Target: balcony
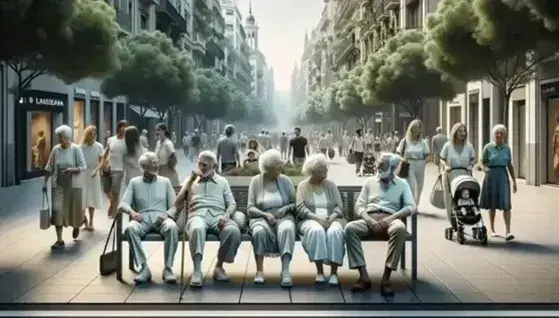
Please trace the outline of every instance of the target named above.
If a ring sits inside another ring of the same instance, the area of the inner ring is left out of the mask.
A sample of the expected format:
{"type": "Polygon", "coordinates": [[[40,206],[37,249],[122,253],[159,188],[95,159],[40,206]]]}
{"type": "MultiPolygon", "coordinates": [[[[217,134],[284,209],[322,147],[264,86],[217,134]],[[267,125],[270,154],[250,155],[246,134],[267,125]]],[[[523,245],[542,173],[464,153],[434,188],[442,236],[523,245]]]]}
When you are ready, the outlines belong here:
{"type": "Polygon", "coordinates": [[[213,9],[217,11],[218,12],[220,13],[218,14],[222,14],[222,7],[220,1],[221,0],[213,0],[213,9]]]}
{"type": "MultiPolygon", "coordinates": [[[[210,9],[210,5],[209,0],[194,0],[195,4],[207,9],[210,9]]],[[[213,0],[215,1],[217,0],[213,0]]]]}
{"type": "Polygon", "coordinates": [[[387,0],[385,6],[385,10],[393,10],[397,9],[400,5],[400,1],[398,0],[387,0]]]}
{"type": "Polygon", "coordinates": [[[419,3],[419,0],[406,0],[406,4],[407,6],[416,5],[419,3]]]}
{"type": "Polygon", "coordinates": [[[388,13],[389,12],[382,12],[380,13],[379,13],[377,18],[377,22],[384,22],[388,21],[390,17],[388,13]]]}
{"type": "Polygon", "coordinates": [[[121,32],[128,34],[132,33],[132,25],[131,16],[123,10],[117,10],[116,13],[116,19],[118,24],[119,24],[121,32]]]}
{"type": "Polygon", "coordinates": [[[160,1],[158,0],[140,0],[141,3],[149,7],[149,6],[154,5],[159,5],[160,1]]]}
{"type": "Polygon", "coordinates": [[[353,51],[355,48],[355,41],[354,37],[350,36],[348,36],[337,44],[335,48],[337,58],[336,59],[336,64],[337,64],[344,59],[343,58],[347,56],[349,52],[353,51]]]}
{"type": "MultiPolygon", "coordinates": [[[[177,28],[179,33],[185,32],[187,30],[186,19],[179,13],[177,8],[168,0],[161,0],[156,8],[157,18],[158,22],[161,22],[163,27],[169,28],[172,27],[177,28]]],[[[168,32],[172,30],[161,30],[168,32]]]]}
{"type": "Polygon", "coordinates": [[[206,50],[206,41],[205,39],[200,33],[196,32],[193,37],[192,40],[193,45],[191,49],[196,50],[201,53],[205,54],[206,50]]]}

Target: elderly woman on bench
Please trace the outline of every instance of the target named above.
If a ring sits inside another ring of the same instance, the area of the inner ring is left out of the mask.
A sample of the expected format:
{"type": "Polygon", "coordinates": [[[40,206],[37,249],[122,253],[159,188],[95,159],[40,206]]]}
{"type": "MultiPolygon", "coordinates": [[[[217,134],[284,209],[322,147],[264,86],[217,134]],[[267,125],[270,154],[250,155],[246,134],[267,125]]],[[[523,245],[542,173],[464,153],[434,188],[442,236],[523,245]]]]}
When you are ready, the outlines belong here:
{"type": "Polygon", "coordinates": [[[363,291],[371,288],[371,282],[367,272],[362,246],[361,239],[368,235],[387,235],[389,240],[387,257],[380,287],[381,294],[385,296],[392,296],[393,292],[390,283],[391,272],[396,269],[406,241],[407,232],[406,225],[401,220],[416,212],[415,201],[408,183],[394,174],[401,161],[401,156],[386,153],[381,155],[378,164],[378,174],[372,177],[364,184],[355,206],[355,216],[357,220],[348,223],[345,229],[348,253],[349,268],[359,270],[359,278],[352,291],[363,291]]]}
{"type": "Polygon", "coordinates": [[[164,238],[164,261],[163,280],[167,283],[176,283],[176,277],[172,269],[178,244],[178,229],[171,213],[174,207],[175,193],[172,185],[169,179],[158,175],[159,168],[157,154],[148,151],[139,157],[139,165],[143,171],[143,175],[131,179],[121,201],[118,210],[123,213],[129,214],[132,219],[126,228],[125,233],[128,238],[133,253],[135,263],[140,266],[140,272],[134,280],[138,283],[145,283],[151,280],[151,272],[147,264],[146,256],[142,246],[142,239],[148,232],[155,231],[160,233],[164,238]]]}
{"type": "Polygon", "coordinates": [[[184,202],[188,200],[188,220],[186,226],[186,232],[188,236],[190,253],[193,260],[194,270],[190,283],[192,287],[201,287],[203,282],[202,260],[207,234],[219,236],[220,244],[213,276],[217,281],[228,281],[229,277],[223,267],[223,263],[233,263],[241,242],[241,230],[246,221],[246,216],[240,212],[236,212],[237,206],[227,179],[219,175],[215,171],[217,164],[217,157],[212,151],[204,151],[199,154],[198,161],[198,168],[193,173],[180,192],[175,202],[175,206],[178,212],[184,207],[184,202]]]}
{"type": "Polygon", "coordinates": [[[344,227],[347,222],[344,217],[342,200],[336,184],[327,178],[328,169],[326,158],[322,153],[308,156],[303,165],[303,173],[309,177],[298,185],[296,199],[297,214],[299,218],[299,230],[302,236],[302,244],[308,255],[310,261],[315,263],[317,274],[315,282],[319,284],[326,282],[322,264],[326,263],[331,266],[331,274],[327,283],[338,286],[339,282],[337,271],[338,267],[342,265],[345,253],[344,240],[344,227]]]}
{"type": "Polygon", "coordinates": [[[274,149],[270,149],[261,154],[259,161],[260,174],[252,178],[249,188],[247,213],[250,219],[250,227],[252,234],[252,242],[256,263],[256,275],[253,281],[258,284],[264,283],[265,279],[263,271],[264,257],[275,257],[280,256],[282,261],[281,284],[284,288],[292,286],[292,280],[289,268],[293,252],[296,234],[296,225],[293,213],[295,206],[295,188],[290,178],[280,173],[279,169],[283,162],[280,152],[274,149]]]}

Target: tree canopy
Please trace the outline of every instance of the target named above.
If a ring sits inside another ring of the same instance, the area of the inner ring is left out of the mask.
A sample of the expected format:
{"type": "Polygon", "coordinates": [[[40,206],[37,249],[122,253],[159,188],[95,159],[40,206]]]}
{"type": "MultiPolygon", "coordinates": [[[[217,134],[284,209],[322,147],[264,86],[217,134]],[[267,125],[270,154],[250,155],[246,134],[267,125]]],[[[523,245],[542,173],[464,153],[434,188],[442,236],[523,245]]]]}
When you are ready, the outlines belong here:
{"type": "Polygon", "coordinates": [[[538,55],[535,50],[542,41],[554,41],[557,37],[553,32],[545,28],[542,22],[543,16],[538,17],[533,13],[538,11],[531,1],[509,0],[440,0],[435,13],[427,20],[427,41],[426,48],[428,56],[427,65],[459,80],[468,81],[484,79],[499,88],[504,101],[501,105],[503,123],[508,121],[508,105],[512,92],[532,76],[535,65],[544,60],[547,56],[538,55]]]}
{"type": "Polygon", "coordinates": [[[28,87],[35,78],[47,73],[53,74],[69,84],[90,76],[102,76],[118,67],[119,61],[117,57],[120,50],[118,35],[119,29],[114,11],[107,3],[101,0],[77,0],[71,1],[65,0],[55,1],[47,0],[27,1],[20,0],[16,1],[4,1],[0,6],[2,17],[2,40],[7,41],[0,51],[0,56],[7,65],[16,73],[17,78],[16,89],[19,93],[28,87]]]}
{"type": "Polygon", "coordinates": [[[190,103],[187,108],[188,109],[187,113],[205,118],[211,120],[226,117],[232,105],[232,86],[228,79],[224,77],[216,71],[212,69],[197,69],[195,73],[197,85],[196,90],[197,99],[195,103],[190,103]]]}
{"type": "Polygon", "coordinates": [[[192,92],[196,85],[196,79],[193,74],[194,65],[189,55],[185,52],[181,51],[174,46],[172,40],[159,31],[151,32],[144,31],[121,40],[123,48],[120,53],[119,58],[121,63],[120,68],[105,79],[102,87],[103,93],[109,97],[126,96],[132,104],[141,106],[154,107],[163,112],[172,106],[179,107],[191,100],[192,92]]]}
{"type": "Polygon", "coordinates": [[[356,118],[361,126],[365,126],[367,121],[374,115],[375,111],[374,105],[365,102],[363,95],[364,88],[362,84],[361,78],[363,74],[363,68],[359,66],[350,71],[338,84],[336,98],[340,106],[340,110],[347,116],[356,118]]]}
{"type": "Polygon", "coordinates": [[[302,116],[304,120],[310,123],[319,123],[323,122],[326,118],[325,116],[326,110],[324,106],[324,90],[314,90],[310,95],[307,101],[303,111],[302,116]]]}
{"type": "Polygon", "coordinates": [[[368,101],[372,99],[387,103],[393,103],[399,105],[414,118],[418,116],[425,103],[426,99],[433,98],[452,99],[456,93],[449,79],[445,79],[439,71],[429,68],[425,64],[427,54],[424,47],[425,40],[422,32],[417,30],[406,30],[396,34],[388,40],[384,47],[377,52],[375,57],[371,58],[366,65],[364,74],[361,78],[367,92],[361,95],[368,101]]]}

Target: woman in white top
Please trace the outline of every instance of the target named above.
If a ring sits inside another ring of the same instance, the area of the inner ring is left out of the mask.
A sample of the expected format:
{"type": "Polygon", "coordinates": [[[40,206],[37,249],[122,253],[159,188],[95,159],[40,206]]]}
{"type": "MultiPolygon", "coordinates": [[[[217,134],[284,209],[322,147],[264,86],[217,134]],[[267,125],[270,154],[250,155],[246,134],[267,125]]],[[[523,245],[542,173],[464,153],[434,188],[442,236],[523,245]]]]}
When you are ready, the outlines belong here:
{"type": "Polygon", "coordinates": [[[422,123],[419,119],[415,119],[409,124],[405,138],[402,139],[399,144],[396,151],[400,156],[409,162],[409,173],[406,179],[412,191],[417,205],[418,207],[423,188],[425,171],[426,160],[430,152],[428,144],[421,136],[422,134],[422,123]]]}
{"type": "Polygon", "coordinates": [[[138,129],[134,126],[128,126],[125,131],[124,139],[126,146],[126,153],[124,157],[124,161],[125,187],[127,187],[131,179],[137,176],[141,176],[143,172],[139,164],[139,159],[147,150],[142,147],[140,139],[140,133],[138,129]]]}
{"type": "Polygon", "coordinates": [[[175,170],[177,163],[176,151],[173,143],[171,139],[171,134],[165,124],[160,123],[156,125],[156,132],[158,139],[156,144],[155,153],[157,154],[159,162],[159,175],[168,178],[171,182],[174,187],[180,186],[180,182],[176,170],[175,170]]]}
{"type": "Polygon", "coordinates": [[[62,238],[63,227],[73,227],[72,237],[75,239],[78,237],[80,228],[84,223],[83,194],[82,177],[78,175],[86,170],[86,164],[80,147],[70,141],[72,136],[73,129],[66,125],[62,125],[55,130],[55,134],[58,138],[59,144],[54,147],[51,152],[45,169],[46,171],[43,188],[43,192],[46,193],[50,178],[52,200],[51,225],[55,226],[57,240],[50,248],[55,249],[62,248],[65,244],[62,238]]]}
{"type": "Polygon", "coordinates": [[[472,145],[468,140],[467,133],[467,128],[465,124],[461,123],[457,123],[452,127],[450,135],[450,140],[445,143],[441,151],[440,156],[441,161],[444,165],[444,171],[442,180],[443,192],[444,190],[445,203],[448,219],[451,220],[452,205],[451,196],[449,185],[455,177],[460,175],[469,174],[475,162],[475,151],[472,145]]]}
{"type": "Polygon", "coordinates": [[[97,128],[94,126],[88,126],[84,131],[83,137],[80,143],[80,147],[87,167],[86,172],[82,174],[83,178],[84,196],[84,202],[85,206],[88,210],[89,218],[85,229],[88,231],[93,231],[94,227],[93,223],[94,215],[96,209],[103,209],[103,200],[100,175],[96,171],[97,166],[100,164],[104,151],[103,145],[96,141],[97,133],[97,128]]]}
{"type": "Polygon", "coordinates": [[[325,134],[323,133],[321,133],[319,138],[318,141],[318,146],[320,153],[321,153],[326,156],[327,156],[327,152],[329,144],[325,134]]]}
{"type": "Polygon", "coordinates": [[[361,177],[361,167],[364,153],[365,149],[365,141],[363,136],[362,135],[362,129],[357,129],[356,131],[356,135],[353,137],[352,142],[349,149],[350,153],[354,153],[356,161],[355,166],[356,164],[356,174],[361,177]]]}
{"type": "Polygon", "coordinates": [[[331,271],[328,283],[332,285],[339,285],[339,279],[337,273],[338,267],[342,265],[345,253],[345,239],[344,228],[347,222],[344,216],[342,198],[335,183],[327,179],[328,170],[326,157],[320,153],[307,157],[302,169],[308,178],[298,184],[296,198],[296,211],[299,221],[298,227],[302,237],[302,244],[308,255],[310,261],[315,263],[317,274],[315,282],[319,284],[327,281],[323,268],[324,263],[330,265],[331,271]]]}

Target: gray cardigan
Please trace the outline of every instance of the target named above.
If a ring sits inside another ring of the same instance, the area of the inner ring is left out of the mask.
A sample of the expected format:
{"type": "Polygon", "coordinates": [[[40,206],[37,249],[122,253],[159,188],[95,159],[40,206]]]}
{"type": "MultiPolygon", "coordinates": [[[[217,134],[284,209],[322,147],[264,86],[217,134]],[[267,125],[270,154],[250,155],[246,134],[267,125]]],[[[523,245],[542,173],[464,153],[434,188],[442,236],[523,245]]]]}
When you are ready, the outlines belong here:
{"type": "MultiPolygon", "coordinates": [[[[310,214],[315,214],[315,206],[310,183],[308,177],[297,186],[296,207],[297,217],[302,220],[308,219],[310,214]]],[[[327,200],[327,209],[329,218],[332,214],[336,213],[336,218],[345,220],[345,216],[343,212],[343,202],[339,191],[335,183],[327,179],[323,183],[327,200]]]]}
{"type": "MultiPolygon", "coordinates": [[[[262,174],[253,177],[250,183],[249,187],[247,207],[247,213],[249,218],[260,218],[259,212],[263,212],[260,209],[262,201],[264,197],[264,179],[262,174]]],[[[293,211],[295,207],[295,189],[293,183],[290,178],[282,174],[277,177],[276,182],[277,186],[283,201],[283,205],[289,207],[289,212],[293,211]]],[[[290,213],[286,215],[288,216],[294,217],[290,213]]]]}

